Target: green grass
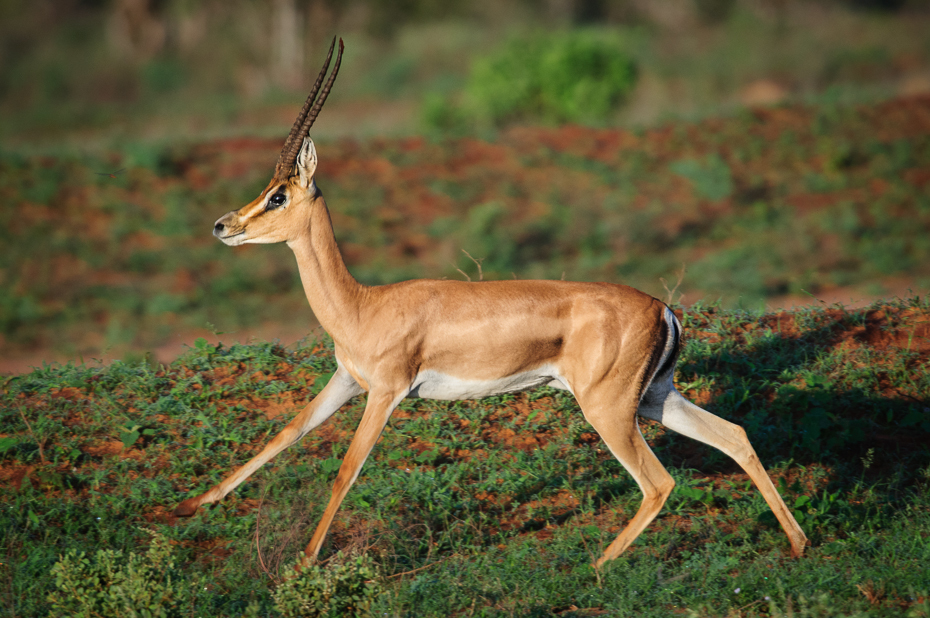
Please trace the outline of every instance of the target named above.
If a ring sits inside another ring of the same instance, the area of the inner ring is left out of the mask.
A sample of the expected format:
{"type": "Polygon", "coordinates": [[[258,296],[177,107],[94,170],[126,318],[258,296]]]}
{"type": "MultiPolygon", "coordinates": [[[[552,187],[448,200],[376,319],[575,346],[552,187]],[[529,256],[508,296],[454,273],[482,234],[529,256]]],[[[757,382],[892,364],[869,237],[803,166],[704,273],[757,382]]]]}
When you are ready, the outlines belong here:
{"type": "MultiPolygon", "coordinates": [[[[375,559],[384,580],[372,614],[395,616],[506,616],[666,615],[686,610],[700,616],[926,616],[930,610],[925,566],[930,558],[930,349],[927,298],[914,297],[860,310],[814,307],[791,313],[765,314],[697,307],[684,314],[685,344],[676,382],[683,394],[742,426],[813,544],[803,559],[789,559],[787,541],[759,494],[726,456],[645,423],[645,436],[679,483],[664,510],[627,553],[597,573],[589,564],[635,512],[642,494],[586,423],[572,398],[561,391],[542,390],[472,402],[403,401],[336,518],[321,558],[352,547],[375,559]]],[[[183,498],[202,492],[250,457],[320,388],[334,368],[330,344],[325,340],[287,349],[271,344],[213,346],[202,341],[167,368],[121,361],[106,365],[54,365],[5,380],[0,395],[0,605],[12,616],[46,616],[52,567],[67,550],[143,553],[150,538],[141,528],[155,529],[174,543],[176,569],[209,583],[195,595],[191,615],[239,616],[251,605],[260,615],[275,616],[270,592],[295,554],[303,548],[320,514],[363,407],[361,397],[218,504],[188,520],[172,520],[168,514],[183,498]]]]}

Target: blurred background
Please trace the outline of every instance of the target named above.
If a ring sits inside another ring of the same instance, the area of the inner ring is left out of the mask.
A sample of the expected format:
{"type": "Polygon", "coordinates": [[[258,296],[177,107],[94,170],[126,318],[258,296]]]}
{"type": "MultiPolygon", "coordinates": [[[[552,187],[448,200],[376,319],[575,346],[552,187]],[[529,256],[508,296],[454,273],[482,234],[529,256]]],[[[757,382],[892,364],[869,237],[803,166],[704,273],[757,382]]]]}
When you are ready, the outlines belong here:
{"type": "Polygon", "coordinates": [[[369,1],[270,0],[2,0],[0,15],[0,373],[18,372],[51,360],[171,359],[199,337],[226,341],[279,338],[286,344],[311,334],[316,324],[301,291],[293,256],[285,246],[224,247],[209,235],[215,218],[254,199],[270,177],[281,144],[335,33],[347,43],[340,77],[313,131],[321,161],[318,173],[349,268],[361,281],[375,285],[410,278],[560,278],[628,283],[675,305],[712,304],[763,311],[814,302],[863,304],[880,297],[926,294],[930,284],[930,3],[923,0],[432,0],[369,1]]]}

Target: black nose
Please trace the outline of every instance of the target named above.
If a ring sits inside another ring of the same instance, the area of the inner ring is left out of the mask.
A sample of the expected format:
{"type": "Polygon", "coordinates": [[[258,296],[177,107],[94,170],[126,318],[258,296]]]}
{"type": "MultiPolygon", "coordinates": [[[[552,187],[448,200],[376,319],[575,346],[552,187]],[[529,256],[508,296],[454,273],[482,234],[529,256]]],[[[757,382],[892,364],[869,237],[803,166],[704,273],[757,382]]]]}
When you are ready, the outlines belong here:
{"type": "Polygon", "coordinates": [[[224,224],[220,223],[215,223],[214,233],[219,233],[223,231],[225,227],[224,224]]]}

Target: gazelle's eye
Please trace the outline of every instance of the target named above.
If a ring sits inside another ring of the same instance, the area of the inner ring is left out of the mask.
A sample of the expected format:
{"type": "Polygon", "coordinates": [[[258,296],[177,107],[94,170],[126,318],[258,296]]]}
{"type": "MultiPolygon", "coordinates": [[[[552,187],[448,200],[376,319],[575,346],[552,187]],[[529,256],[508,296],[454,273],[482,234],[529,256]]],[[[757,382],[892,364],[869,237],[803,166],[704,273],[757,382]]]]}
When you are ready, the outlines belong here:
{"type": "Polygon", "coordinates": [[[282,193],[274,193],[269,200],[269,209],[276,208],[281,206],[285,204],[287,200],[286,194],[282,193]]]}

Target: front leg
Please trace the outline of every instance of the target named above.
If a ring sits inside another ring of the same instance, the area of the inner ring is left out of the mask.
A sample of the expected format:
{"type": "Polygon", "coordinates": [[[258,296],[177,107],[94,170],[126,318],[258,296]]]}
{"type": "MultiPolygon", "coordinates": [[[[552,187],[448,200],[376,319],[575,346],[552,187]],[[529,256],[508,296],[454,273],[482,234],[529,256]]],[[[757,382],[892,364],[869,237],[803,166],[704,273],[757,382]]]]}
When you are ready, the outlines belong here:
{"type": "Polygon", "coordinates": [[[260,467],[280,452],[293,444],[327,419],[344,404],[364,391],[341,365],[327,384],[315,398],[286,426],[281,430],[263,450],[245,465],[239,468],[218,485],[200,495],[183,501],[174,511],[176,517],[190,517],[201,505],[215,502],[221,499],[249,477],[260,467]]]}
{"type": "Polygon", "coordinates": [[[359,474],[364,463],[387,423],[394,408],[407,393],[380,392],[372,391],[369,395],[365,411],[341,466],[334,484],[331,498],[310,542],[307,547],[302,561],[305,566],[310,564],[316,559],[330,525],[344,498],[359,474]]]}

